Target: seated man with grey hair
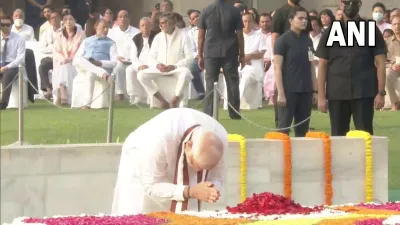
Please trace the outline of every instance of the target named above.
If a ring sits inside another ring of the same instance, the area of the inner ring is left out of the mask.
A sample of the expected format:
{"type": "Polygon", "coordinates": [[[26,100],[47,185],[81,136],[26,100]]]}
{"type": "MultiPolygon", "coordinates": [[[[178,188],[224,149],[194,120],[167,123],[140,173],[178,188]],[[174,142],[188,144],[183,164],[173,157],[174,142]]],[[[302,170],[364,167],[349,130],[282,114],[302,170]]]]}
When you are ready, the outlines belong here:
{"type": "Polygon", "coordinates": [[[193,78],[189,69],[188,69],[193,60],[193,56],[194,48],[186,33],[176,27],[175,21],[172,13],[165,13],[160,16],[160,27],[162,31],[158,34],[155,37],[151,47],[148,60],[149,64],[149,68],[142,70],[138,72],[138,79],[150,97],[153,96],[159,100],[164,109],[173,108],[177,107],[180,103],[183,92],[193,78]],[[173,76],[177,81],[173,98],[170,103],[162,96],[154,82],[154,80],[162,76],[173,76]]]}
{"type": "Polygon", "coordinates": [[[151,18],[145,17],[140,20],[139,27],[140,33],[135,35],[132,40],[131,43],[130,57],[133,65],[128,66],[126,70],[127,92],[129,96],[131,105],[136,105],[140,103],[147,103],[147,95],[141,84],[139,82],[137,78],[137,72],[145,69],[149,68],[148,56],[155,36],[157,35],[157,32],[152,30],[151,18]]]}
{"type": "Polygon", "coordinates": [[[138,128],[130,134],[123,145],[112,207],[112,215],[130,215],[164,211],[179,212],[188,210],[195,211],[201,211],[201,202],[216,203],[219,199],[223,183],[224,167],[224,155],[228,147],[228,134],[226,130],[218,121],[204,113],[193,109],[185,108],[178,108],[164,111],[138,128]]]}
{"type": "Polygon", "coordinates": [[[84,105],[80,109],[90,109],[92,101],[95,82],[96,79],[101,79],[108,80],[112,72],[118,61],[117,56],[118,56],[115,42],[107,36],[109,28],[108,27],[108,22],[104,20],[98,20],[95,25],[96,34],[87,38],[83,41],[75,55],[73,62],[73,64],[77,69],[85,72],[85,87],[83,91],[84,105]]]}

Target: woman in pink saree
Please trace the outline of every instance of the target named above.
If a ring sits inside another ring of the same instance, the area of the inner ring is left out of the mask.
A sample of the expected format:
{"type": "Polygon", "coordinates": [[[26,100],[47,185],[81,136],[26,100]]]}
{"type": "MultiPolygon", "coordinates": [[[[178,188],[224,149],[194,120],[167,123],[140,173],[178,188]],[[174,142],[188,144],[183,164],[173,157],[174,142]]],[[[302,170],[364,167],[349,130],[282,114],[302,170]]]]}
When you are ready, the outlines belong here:
{"type": "Polygon", "coordinates": [[[266,33],[267,45],[267,50],[264,56],[264,65],[271,65],[268,67],[264,69],[266,69],[266,73],[264,79],[264,95],[265,99],[269,101],[269,105],[273,105],[273,100],[275,89],[275,88],[274,67],[272,62],[273,56],[273,49],[271,39],[271,33],[267,34],[266,33]]]}
{"type": "Polygon", "coordinates": [[[73,16],[69,14],[63,16],[63,21],[64,27],[58,35],[55,41],[54,48],[53,68],[52,81],[53,89],[57,97],[55,100],[57,104],[61,104],[63,105],[70,104],[71,102],[73,80],[77,73],[75,67],[71,64],[77,50],[85,37],[84,31],[78,31],[75,25],[75,20],[73,16]]]}

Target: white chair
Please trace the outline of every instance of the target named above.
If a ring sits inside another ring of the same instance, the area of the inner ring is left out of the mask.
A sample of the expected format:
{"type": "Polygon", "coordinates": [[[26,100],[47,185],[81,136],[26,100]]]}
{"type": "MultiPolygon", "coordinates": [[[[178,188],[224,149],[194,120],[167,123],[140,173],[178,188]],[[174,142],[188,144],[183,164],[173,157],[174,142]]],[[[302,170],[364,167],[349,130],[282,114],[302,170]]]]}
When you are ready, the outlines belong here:
{"type": "MultiPolygon", "coordinates": [[[[109,105],[109,84],[108,82],[104,80],[97,79],[96,78],[94,87],[93,94],[92,102],[90,106],[92,109],[96,109],[107,108],[109,105]]],[[[82,71],[78,71],[78,75],[74,78],[73,83],[72,95],[71,108],[79,108],[83,106],[85,106],[83,97],[84,95],[83,89],[86,88],[84,84],[85,81],[84,76],[88,76],[82,71]]]]}
{"type": "MultiPolygon", "coordinates": [[[[263,84],[260,82],[255,82],[245,88],[248,96],[252,96],[251,97],[250,99],[246,99],[246,97],[242,97],[240,100],[240,109],[245,110],[251,110],[260,108],[261,105],[262,107],[262,92],[263,84]]],[[[224,95],[224,110],[228,110],[228,103],[227,92],[225,88],[224,95]]],[[[225,87],[226,87],[226,83],[224,78],[223,81],[225,83],[225,87]]]]}
{"type": "MultiPolygon", "coordinates": [[[[18,108],[19,106],[19,78],[17,78],[12,84],[10,88],[11,88],[11,92],[8,105],[7,108],[9,109],[14,108],[18,108]]],[[[25,68],[26,67],[21,67],[21,72],[24,78],[23,87],[23,107],[26,108],[28,107],[28,81],[24,79],[27,79],[27,74],[25,68]]]]}
{"type": "MultiPolygon", "coordinates": [[[[160,76],[153,81],[156,85],[158,88],[158,90],[163,97],[169,102],[171,101],[174,96],[175,88],[177,84],[177,80],[175,77],[171,76],[160,76]]],[[[179,107],[186,107],[188,102],[188,87],[183,90],[183,95],[180,102],[179,107]]],[[[153,96],[154,97],[150,97],[150,108],[162,108],[161,104],[159,100],[153,96]]]]}

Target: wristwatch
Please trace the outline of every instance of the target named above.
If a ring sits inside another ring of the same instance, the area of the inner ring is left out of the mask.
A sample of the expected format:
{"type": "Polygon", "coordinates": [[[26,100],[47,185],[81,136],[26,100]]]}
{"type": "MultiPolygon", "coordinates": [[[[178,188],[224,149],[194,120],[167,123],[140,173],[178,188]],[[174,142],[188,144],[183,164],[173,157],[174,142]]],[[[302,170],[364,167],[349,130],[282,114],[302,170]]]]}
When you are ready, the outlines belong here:
{"type": "Polygon", "coordinates": [[[386,91],[384,90],[382,90],[377,93],[382,96],[386,96],[386,91]]]}

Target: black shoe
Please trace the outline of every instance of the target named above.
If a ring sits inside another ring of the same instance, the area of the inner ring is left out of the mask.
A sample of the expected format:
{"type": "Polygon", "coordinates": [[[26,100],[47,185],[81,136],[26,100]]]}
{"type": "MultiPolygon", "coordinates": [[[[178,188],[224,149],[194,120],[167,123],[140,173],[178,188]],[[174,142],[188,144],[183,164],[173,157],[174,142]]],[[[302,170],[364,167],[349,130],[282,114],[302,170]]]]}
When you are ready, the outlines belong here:
{"type": "Polygon", "coordinates": [[[199,96],[195,99],[198,100],[203,100],[205,96],[204,94],[202,94],[198,95],[199,96]]]}
{"type": "Polygon", "coordinates": [[[236,114],[237,115],[230,115],[230,118],[233,120],[241,120],[242,119],[241,116],[236,114]]]}
{"type": "Polygon", "coordinates": [[[5,110],[7,107],[8,106],[0,102],[0,110],[5,110]]]}

